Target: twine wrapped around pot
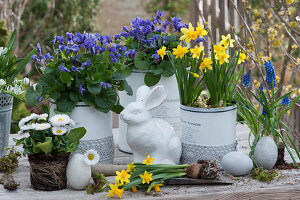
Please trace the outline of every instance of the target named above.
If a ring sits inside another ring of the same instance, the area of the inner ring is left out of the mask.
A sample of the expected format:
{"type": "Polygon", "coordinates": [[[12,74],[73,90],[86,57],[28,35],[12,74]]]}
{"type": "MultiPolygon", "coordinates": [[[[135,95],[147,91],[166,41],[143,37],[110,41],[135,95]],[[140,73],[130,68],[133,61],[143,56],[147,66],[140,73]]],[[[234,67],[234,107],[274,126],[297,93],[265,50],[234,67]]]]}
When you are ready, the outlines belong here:
{"type": "Polygon", "coordinates": [[[65,189],[67,186],[66,169],[69,159],[70,153],[61,153],[54,156],[51,155],[47,156],[44,154],[37,154],[29,155],[28,157],[30,165],[30,176],[31,184],[34,189],[41,190],[52,191],[65,189]]]}

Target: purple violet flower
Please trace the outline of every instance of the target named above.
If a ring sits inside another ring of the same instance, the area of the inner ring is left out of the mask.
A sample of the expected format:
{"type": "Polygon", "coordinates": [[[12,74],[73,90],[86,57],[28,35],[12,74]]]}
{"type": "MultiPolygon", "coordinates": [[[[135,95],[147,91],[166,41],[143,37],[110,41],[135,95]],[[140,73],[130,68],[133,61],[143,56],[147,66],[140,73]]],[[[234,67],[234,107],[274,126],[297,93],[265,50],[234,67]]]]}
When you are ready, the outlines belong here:
{"type": "Polygon", "coordinates": [[[100,83],[100,87],[104,88],[104,89],[112,87],[109,83],[101,82],[100,83]]]}
{"type": "Polygon", "coordinates": [[[64,66],[62,65],[60,65],[60,67],[61,71],[66,72],[70,72],[70,70],[64,66]]]}
{"type": "Polygon", "coordinates": [[[80,85],[79,90],[79,91],[81,94],[82,95],[84,94],[82,93],[86,90],[81,86],[83,85],[80,85]]]}
{"type": "Polygon", "coordinates": [[[83,62],[81,68],[82,66],[82,68],[86,66],[90,66],[91,64],[91,60],[90,59],[85,62],[83,62]]]}
{"type": "Polygon", "coordinates": [[[43,97],[36,96],[38,97],[36,97],[37,101],[37,105],[40,105],[42,101],[43,97]]]}

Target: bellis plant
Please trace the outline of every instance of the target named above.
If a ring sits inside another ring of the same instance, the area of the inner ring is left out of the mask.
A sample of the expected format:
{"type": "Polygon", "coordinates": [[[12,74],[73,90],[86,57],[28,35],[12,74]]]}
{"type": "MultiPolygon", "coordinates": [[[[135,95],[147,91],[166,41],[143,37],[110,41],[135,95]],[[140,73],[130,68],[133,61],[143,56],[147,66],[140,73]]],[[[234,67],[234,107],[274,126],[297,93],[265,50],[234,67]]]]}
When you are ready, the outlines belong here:
{"type": "Polygon", "coordinates": [[[206,29],[198,24],[195,28],[190,23],[187,29],[186,27],[181,28],[181,44],[178,44],[176,48],[167,49],[169,58],[174,69],[178,85],[181,104],[188,106],[200,106],[199,97],[204,87],[208,88],[208,99],[206,103],[206,107],[222,107],[234,104],[234,100],[233,98],[238,80],[241,75],[242,74],[237,72],[237,66],[244,62],[246,56],[239,51],[231,52],[234,42],[229,33],[226,37],[222,35],[222,39],[218,45],[212,45],[210,48],[210,55],[205,55],[203,46],[196,46],[193,48],[188,48],[187,44],[192,41],[196,41],[200,38],[205,38],[208,33],[206,29]]]}
{"type": "Polygon", "coordinates": [[[19,134],[24,135],[25,133],[29,134],[28,137],[24,137],[20,139],[14,139],[17,145],[23,145],[23,155],[25,156],[29,154],[35,154],[56,155],[56,154],[69,152],[71,153],[78,149],[79,140],[85,135],[86,129],[82,127],[76,128],[72,128],[75,124],[73,120],[67,115],[55,115],[48,119],[48,114],[43,114],[39,115],[34,113],[20,120],[19,125],[20,129],[19,134]]]}
{"type": "MultiPolygon", "coordinates": [[[[145,84],[148,86],[152,86],[158,83],[161,77],[171,77],[175,72],[171,64],[169,59],[166,55],[166,49],[176,48],[180,43],[179,36],[180,38],[180,31],[183,27],[187,28],[187,24],[181,22],[181,19],[177,17],[171,17],[171,21],[166,20],[162,21],[163,12],[157,11],[157,15],[151,20],[147,19],[142,19],[138,17],[131,22],[131,26],[129,27],[124,26],[123,31],[119,34],[115,35],[115,39],[128,48],[124,54],[125,58],[123,63],[126,67],[129,75],[131,71],[137,69],[146,72],[144,79],[145,84]],[[167,33],[167,30],[172,30],[172,34],[167,33]]],[[[199,42],[205,39],[198,37],[197,40],[199,42]]]]}
{"type": "Polygon", "coordinates": [[[15,55],[13,53],[13,49],[16,37],[16,32],[15,30],[12,34],[10,39],[6,48],[0,47],[0,93],[6,93],[11,95],[21,100],[25,101],[20,95],[25,92],[30,83],[29,79],[25,78],[22,80],[17,79],[17,76],[22,70],[30,60],[32,55],[36,52],[33,50],[28,54],[26,58],[17,59],[15,55]]]}
{"type": "Polygon", "coordinates": [[[103,36],[97,33],[93,34],[84,32],[85,33],[68,33],[64,36],[55,36],[52,42],[54,49],[54,55],[44,54],[43,55],[39,43],[36,48],[38,54],[31,57],[34,61],[42,66],[38,69],[43,74],[37,85],[28,89],[26,101],[28,105],[36,105],[50,97],[56,103],[56,108],[55,112],[60,113],[71,113],[75,106],[79,102],[83,102],[95,108],[101,112],[107,112],[111,110],[119,113],[123,108],[119,103],[119,98],[116,90],[122,91],[125,90],[128,94],[132,94],[131,88],[126,81],[122,65],[118,63],[124,63],[120,59],[124,59],[123,55],[127,53],[126,47],[116,43],[108,36],[103,36]]]}
{"type": "Polygon", "coordinates": [[[300,95],[292,95],[293,91],[287,91],[283,96],[278,96],[281,90],[281,86],[277,88],[276,77],[274,67],[270,60],[264,62],[265,69],[266,75],[265,77],[266,89],[262,83],[256,87],[255,91],[250,90],[253,100],[249,98],[246,94],[250,87],[251,83],[251,69],[243,76],[242,80],[242,84],[244,88],[237,92],[235,98],[237,103],[238,109],[238,114],[243,118],[244,122],[250,129],[249,137],[252,133],[255,138],[252,144],[250,144],[251,148],[250,156],[252,156],[255,147],[260,138],[264,136],[271,136],[274,140],[277,145],[282,142],[292,158],[295,165],[298,166],[296,161],[290,150],[290,149],[286,141],[288,139],[297,153],[298,158],[300,158],[300,155],[289,133],[289,128],[282,120],[282,118],[297,101],[300,97],[300,95]],[[295,96],[293,100],[290,100],[291,96],[295,96]]]}

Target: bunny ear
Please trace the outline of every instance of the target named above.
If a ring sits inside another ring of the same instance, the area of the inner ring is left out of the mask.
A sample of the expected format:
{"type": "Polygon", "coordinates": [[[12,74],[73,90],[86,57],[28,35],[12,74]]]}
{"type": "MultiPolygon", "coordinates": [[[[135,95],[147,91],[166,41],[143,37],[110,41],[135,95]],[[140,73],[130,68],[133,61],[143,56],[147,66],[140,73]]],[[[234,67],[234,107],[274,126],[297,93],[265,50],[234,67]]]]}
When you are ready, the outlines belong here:
{"type": "Polygon", "coordinates": [[[167,94],[166,89],[163,85],[159,85],[151,90],[147,97],[145,98],[144,103],[145,107],[147,110],[151,110],[156,107],[160,105],[166,100],[167,94]]]}
{"type": "Polygon", "coordinates": [[[150,92],[150,88],[148,86],[144,85],[140,87],[139,87],[136,93],[136,101],[143,101],[145,98],[150,92]]]}

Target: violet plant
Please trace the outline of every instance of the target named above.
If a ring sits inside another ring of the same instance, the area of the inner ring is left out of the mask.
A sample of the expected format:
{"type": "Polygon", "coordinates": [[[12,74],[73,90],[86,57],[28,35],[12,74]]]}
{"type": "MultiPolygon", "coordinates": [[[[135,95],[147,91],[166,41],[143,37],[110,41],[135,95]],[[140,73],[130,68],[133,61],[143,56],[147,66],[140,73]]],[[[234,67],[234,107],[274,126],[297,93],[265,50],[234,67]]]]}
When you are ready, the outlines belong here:
{"type": "MultiPolygon", "coordinates": [[[[171,21],[166,20],[164,21],[162,20],[163,12],[157,11],[157,15],[151,20],[147,19],[142,19],[138,17],[131,22],[131,26],[129,27],[124,26],[122,32],[114,36],[121,44],[124,43],[128,50],[124,53],[125,59],[123,64],[127,65],[128,72],[129,70],[128,76],[132,70],[137,69],[146,72],[144,79],[145,84],[148,86],[152,86],[158,83],[161,77],[171,77],[175,72],[168,57],[161,57],[156,51],[164,47],[168,49],[176,48],[180,43],[179,36],[180,38],[180,31],[183,27],[187,28],[189,26],[186,24],[181,22],[181,19],[177,17],[171,17],[171,21]],[[167,29],[171,30],[172,34],[167,34],[167,29]]],[[[196,41],[199,42],[203,41],[203,38],[198,37],[196,41]]]]}
{"type": "Polygon", "coordinates": [[[132,90],[125,79],[122,60],[127,52],[126,47],[114,42],[109,36],[104,36],[97,33],[94,34],[85,32],[83,33],[68,33],[64,36],[55,36],[51,42],[53,43],[54,55],[48,53],[43,55],[39,43],[36,47],[38,54],[31,57],[34,61],[42,66],[38,69],[41,72],[42,76],[37,85],[28,89],[26,95],[26,101],[28,105],[36,105],[49,98],[53,99],[57,107],[55,112],[70,114],[78,102],[83,102],[95,108],[101,112],[107,112],[111,110],[117,113],[121,112],[123,108],[120,104],[117,90],[121,91],[125,90],[130,95],[132,95],[132,90]]]}
{"type": "Polygon", "coordinates": [[[277,97],[283,86],[277,87],[276,78],[274,67],[271,61],[264,61],[265,70],[266,74],[265,79],[266,87],[265,91],[262,82],[255,92],[251,90],[251,96],[253,97],[254,101],[248,98],[246,93],[251,84],[251,69],[242,77],[242,82],[244,89],[236,93],[235,98],[237,103],[238,109],[238,114],[243,118],[244,122],[250,129],[249,139],[252,133],[255,137],[252,144],[253,145],[249,144],[251,148],[250,157],[254,156],[253,155],[254,149],[257,143],[261,137],[266,136],[271,136],[274,140],[277,146],[281,140],[291,157],[295,165],[298,166],[296,161],[290,150],[287,140],[288,140],[296,152],[299,159],[300,157],[299,152],[289,133],[290,128],[282,121],[283,116],[288,112],[291,107],[297,102],[300,97],[300,95],[296,96],[293,100],[290,100],[290,97],[293,92],[294,91],[290,91],[279,97],[277,97]]]}

